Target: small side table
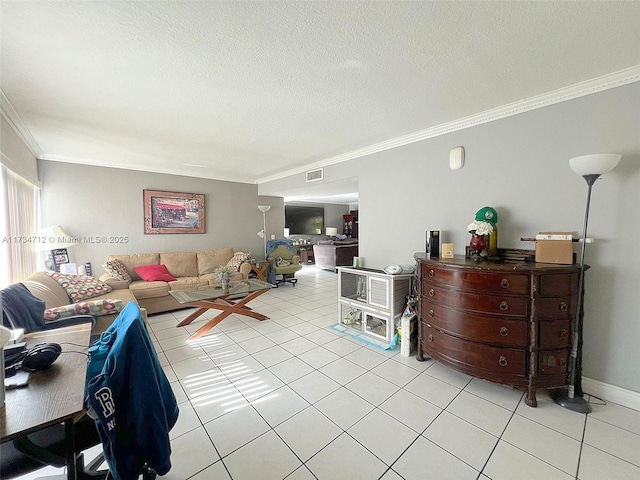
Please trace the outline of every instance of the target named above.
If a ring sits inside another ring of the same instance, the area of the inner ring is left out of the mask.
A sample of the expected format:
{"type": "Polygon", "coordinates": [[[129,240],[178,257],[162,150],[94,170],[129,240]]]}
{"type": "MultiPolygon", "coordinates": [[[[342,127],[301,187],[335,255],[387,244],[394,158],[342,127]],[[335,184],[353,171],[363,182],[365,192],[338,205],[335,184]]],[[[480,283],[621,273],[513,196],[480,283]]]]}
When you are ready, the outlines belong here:
{"type": "Polygon", "coordinates": [[[303,250],[301,251],[300,252],[300,260],[302,264],[314,263],[314,254],[313,250],[303,250]]]}
{"type": "Polygon", "coordinates": [[[251,264],[252,270],[256,275],[256,277],[260,280],[264,282],[268,282],[265,275],[266,271],[269,266],[269,262],[267,261],[266,261],[261,263],[257,262],[252,262],[251,264]]]}

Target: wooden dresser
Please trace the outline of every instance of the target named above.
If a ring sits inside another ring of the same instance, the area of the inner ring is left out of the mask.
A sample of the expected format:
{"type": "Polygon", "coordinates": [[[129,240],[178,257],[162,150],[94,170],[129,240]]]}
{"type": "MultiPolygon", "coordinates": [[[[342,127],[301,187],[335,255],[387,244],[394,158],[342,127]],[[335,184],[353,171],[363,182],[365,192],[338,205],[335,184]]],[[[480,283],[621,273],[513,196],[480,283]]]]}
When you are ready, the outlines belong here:
{"type": "Polygon", "coordinates": [[[427,259],[424,254],[416,253],[414,257],[418,265],[418,295],[419,332],[417,358],[422,362],[424,354],[463,373],[499,383],[527,388],[526,404],[535,408],[537,388],[561,387],[568,384],[568,369],[572,336],[572,323],[576,313],[578,297],[579,267],[574,265],[564,265],[514,261],[496,262],[490,261],[476,262],[460,257],[452,259],[427,259]]]}

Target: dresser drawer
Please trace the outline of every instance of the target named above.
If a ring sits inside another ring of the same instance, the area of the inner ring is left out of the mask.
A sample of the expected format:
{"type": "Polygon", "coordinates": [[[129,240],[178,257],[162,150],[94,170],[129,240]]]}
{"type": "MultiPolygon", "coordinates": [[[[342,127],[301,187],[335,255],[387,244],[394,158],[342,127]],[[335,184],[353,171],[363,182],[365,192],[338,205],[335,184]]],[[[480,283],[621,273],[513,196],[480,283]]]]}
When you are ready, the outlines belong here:
{"type": "Polygon", "coordinates": [[[566,349],[562,350],[540,351],[538,355],[538,373],[542,375],[547,375],[562,374],[567,372],[570,352],[566,349]]]}
{"type": "Polygon", "coordinates": [[[517,317],[526,317],[528,313],[528,297],[513,297],[497,295],[481,295],[477,293],[455,291],[444,287],[438,287],[423,280],[421,287],[421,296],[431,302],[450,307],[459,310],[464,310],[470,312],[486,313],[494,315],[517,317]]]}
{"type": "Polygon", "coordinates": [[[529,275],[524,275],[478,272],[464,269],[444,268],[440,268],[427,265],[421,265],[421,277],[431,283],[469,290],[475,290],[487,293],[491,293],[511,295],[529,295],[529,275]]]}
{"type": "Polygon", "coordinates": [[[539,322],[539,344],[540,348],[554,348],[567,347],[571,345],[571,321],[557,321],[553,322],[539,322]]]}
{"type": "Polygon", "coordinates": [[[538,277],[538,291],[540,296],[550,296],[569,295],[577,293],[579,280],[579,273],[575,273],[573,274],[556,274],[542,275],[538,277]]]}
{"type": "Polygon", "coordinates": [[[528,343],[528,322],[524,319],[513,319],[472,314],[450,309],[423,299],[420,304],[420,317],[430,325],[453,335],[474,341],[507,346],[526,347],[528,343]]]}
{"type": "Polygon", "coordinates": [[[577,296],[565,296],[563,297],[536,297],[532,302],[532,308],[533,316],[537,319],[570,319],[575,318],[577,306],[577,296]]]}
{"type": "Polygon", "coordinates": [[[503,348],[470,342],[444,333],[420,321],[422,347],[425,352],[433,351],[448,358],[456,363],[461,363],[470,367],[492,372],[524,376],[526,372],[526,351],[513,348],[503,348]]]}

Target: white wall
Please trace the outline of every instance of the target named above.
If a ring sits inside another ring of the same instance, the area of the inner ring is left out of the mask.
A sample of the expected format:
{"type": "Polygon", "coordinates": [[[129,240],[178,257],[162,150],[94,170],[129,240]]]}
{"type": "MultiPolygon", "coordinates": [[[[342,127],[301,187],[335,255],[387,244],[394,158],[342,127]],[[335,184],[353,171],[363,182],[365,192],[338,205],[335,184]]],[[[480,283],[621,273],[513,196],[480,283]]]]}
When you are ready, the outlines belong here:
{"type": "Polygon", "coordinates": [[[281,233],[283,221],[271,223],[271,218],[283,217],[283,199],[279,197],[258,197],[256,185],[179,176],[45,161],[39,161],[39,170],[43,185],[42,198],[44,226],[61,224],[69,235],[76,237],[107,237],[107,244],[84,243],[68,248],[71,261],[77,263],[91,262],[95,277],[102,273],[101,265],[109,254],[182,251],[194,251],[231,246],[236,250],[249,251],[258,259],[263,258],[263,241],[255,234],[262,229],[263,221],[262,214],[257,208],[257,204],[271,204],[272,208],[267,214],[267,235],[281,233]],[[205,194],[206,217],[205,222],[206,234],[181,234],[145,235],[143,227],[143,189],[161,190],[205,194]],[[111,237],[129,237],[125,243],[117,243],[109,241],[111,237]]]}
{"type": "MultiPolygon", "coordinates": [[[[413,263],[413,252],[424,251],[426,229],[441,229],[444,240],[454,242],[456,254],[462,254],[471,237],[465,229],[478,209],[488,204],[499,211],[499,246],[507,248],[533,248],[533,244],[520,242],[520,238],[533,236],[540,231],[571,231],[581,235],[587,191],[586,182],[569,169],[568,158],[589,153],[621,153],[623,157],[618,167],[594,184],[588,234],[598,240],[587,249],[586,260],[591,266],[586,278],[584,341],[584,376],[634,391],[640,391],[640,350],[638,346],[640,331],[637,298],[640,291],[640,256],[637,245],[640,233],[640,83],[635,83],[529,112],[325,168],[325,175],[334,175],[338,168],[347,177],[359,172],[359,221],[360,253],[368,267],[380,268],[390,263],[413,263]],[[452,172],[448,167],[449,150],[461,144],[466,149],[466,167],[452,172]]],[[[261,194],[272,191],[297,180],[282,179],[272,184],[259,185],[261,194]]]]}

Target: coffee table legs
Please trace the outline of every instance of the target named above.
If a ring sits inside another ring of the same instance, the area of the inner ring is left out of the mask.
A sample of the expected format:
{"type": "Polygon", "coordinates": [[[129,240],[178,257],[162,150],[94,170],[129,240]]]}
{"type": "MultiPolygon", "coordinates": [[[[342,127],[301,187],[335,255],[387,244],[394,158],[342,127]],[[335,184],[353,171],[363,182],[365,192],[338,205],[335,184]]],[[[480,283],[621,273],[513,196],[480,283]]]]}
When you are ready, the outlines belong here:
{"type": "Polygon", "coordinates": [[[269,267],[269,262],[265,262],[261,264],[251,264],[252,269],[258,279],[262,281],[267,282],[267,280],[265,275],[268,265],[269,267]]]}
{"type": "Polygon", "coordinates": [[[264,289],[251,293],[246,297],[236,302],[220,298],[212,300],[206,300],[190,303],[189,306],[199,307],[176,326],[181,327],[191,323],[209,309],[213,309],[222,310],[222,312],[199,328],[189,339],[196,339],[202,337],[219,323],[230,315],[236,313],[242,315],[251,317],[261,321],[270,318],[254,311],[249,307],[245,305],[270,289],[264,289]]]}

